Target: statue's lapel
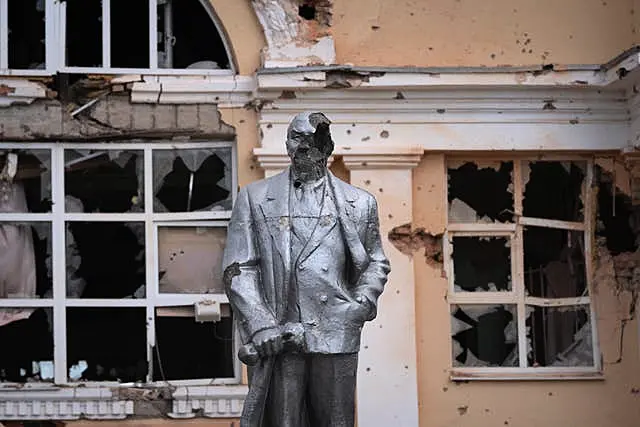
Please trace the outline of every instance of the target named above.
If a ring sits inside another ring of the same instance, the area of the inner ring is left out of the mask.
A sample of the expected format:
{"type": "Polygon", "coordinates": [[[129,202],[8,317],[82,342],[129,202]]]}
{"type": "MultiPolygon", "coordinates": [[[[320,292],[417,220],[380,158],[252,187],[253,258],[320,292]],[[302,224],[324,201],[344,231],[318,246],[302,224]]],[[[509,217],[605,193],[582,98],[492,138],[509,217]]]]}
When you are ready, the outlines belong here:
{"type": "Polygon", "coordinates": [[[331,193],[327,188],[325,191],[321,215],[313,232],[298,259],[297,263],[302,262],[312,254],[315,249],[319,246],[327,234],[336,226],[337,222],[336,214],[337,210],[333,201],[331,193]]]}
{"type": "Polygon", "coordinates": [[[260,204],[260,206],[270,233],[274,247],[280,255],[285,267],[289,268],[290,253],[289,249],[291,236],[290,230],[289,203],[289,169],[287,169],[270,180],[264,199],[260,204]]]}

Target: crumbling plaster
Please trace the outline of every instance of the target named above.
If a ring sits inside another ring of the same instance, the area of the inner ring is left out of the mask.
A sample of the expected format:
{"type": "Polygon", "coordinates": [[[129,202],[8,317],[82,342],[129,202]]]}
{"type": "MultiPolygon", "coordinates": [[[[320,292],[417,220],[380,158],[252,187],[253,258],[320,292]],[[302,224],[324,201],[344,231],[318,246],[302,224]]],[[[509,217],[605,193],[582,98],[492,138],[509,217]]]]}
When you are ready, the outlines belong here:
{"type": "Polygon", "coordinates": [[[499,0],[482,2],[466,0],[379,0],[372,2],[368,0],[335,0],[333,11],[334,19],[332,28],[336,46],[337,63],[367,66],[461,66],[534,65],[544,63],[567,64],[601,64],[639,41],[640,35],[632,32],[638,24],[638,0],[567,0],[559,2],[552,0],[499,0]]]}
{"type": "MultiPolygon", "coordinates": [[[[450,327],[441,320],[449,318],[449,306],[446,299],[448,285],[441,266],[424,258],[424,250],[414,252],[414,269],[416,280],[416,311],[420,425],[425,427],[466,426],[480,427],[502,425],[525,427],[536,425],[562,425],[635,427],[640,416],[639,396],[640,360],[638,353],[638,339],[637,322],[628,322],[622,343],[623,357],[619,358],[621,320],[628,318],[629,296],[612,286],[598,285],[594,297],[604,368],[604,381],[484,382],[450,382],[449,368],[451,361],[450,327]]],[[[445,154],[426,154],[413,173],[413,229],[424,229],[425,233],[436,236],[444,232],[446,225],[446,182],[445,154]]]]}

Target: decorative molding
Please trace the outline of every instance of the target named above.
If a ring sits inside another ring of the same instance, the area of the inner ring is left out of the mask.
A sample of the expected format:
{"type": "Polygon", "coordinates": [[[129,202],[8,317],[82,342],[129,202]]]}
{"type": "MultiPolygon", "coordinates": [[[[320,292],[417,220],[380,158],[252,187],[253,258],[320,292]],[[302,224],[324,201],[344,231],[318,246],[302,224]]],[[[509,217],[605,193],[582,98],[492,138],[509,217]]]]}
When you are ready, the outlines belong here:
{"type": "Polygon", "coordinates": [[[47,98],[47,89],[45,85],[38,82],[32,82],[25,78],[15,78],[10,79],[4,78],[0,78],[0,108],[4,107],[8,107],[14,104],[30,104],[36,99],[43,98],[47,98]]]}
{"type": "MultiPolygon", "coordinates": [[[[281,171],[290,165],[290,158],[284,148],[280,149],[276,149],[257,147],[259,148],[254,148],[253,152],[259,165],[266,171],[281,171]]],[[[327,166],[330,166],[334,160],[335,150],[334,151],[334,155],[330,156],[327,161],[327,166]]]]}
{"type": "Polygon", "coordinates": [[[131,92],[131,103],[171,104],[216,104],[221,108],[241,107],[252,101],[256,83],[254,78],[243,76],[212,76],[206,77],[184,76],[141,76],[143,81],[133,82],[131,92]]]}
{"type": "Polygon", "coordinates": [[[341,147],[339,152],[347,169],[351,170],[364,169],[410,169],[416,167],[419,163],[424,152],[424,148],[417,146],[356,146],[352,147],[341,147]]]}
{"type": "Polygon", "coordinates": [[[74,420],[82,418],[93,419],[122,419],[134,414],[134,402],[130,400],[122,400],[114,398],[112,391],[108,388],[90,388],[79,387],[75,388],[64,388],[41,390],[36,389],[24,391],[17,390],[7,391],[0,391],[0,420],[74,420]]]}
{"type": "Polygon", "coordinates": [[[173,401],[172,412],[167,415],[172,418],[194,418],[197,412],[201,411],[203,416],[209,418],[227,418],[240,417],[246,395],[248,391],[248,386],[194,386],[192,387],[178,387],[172,395],[173,401]]]}

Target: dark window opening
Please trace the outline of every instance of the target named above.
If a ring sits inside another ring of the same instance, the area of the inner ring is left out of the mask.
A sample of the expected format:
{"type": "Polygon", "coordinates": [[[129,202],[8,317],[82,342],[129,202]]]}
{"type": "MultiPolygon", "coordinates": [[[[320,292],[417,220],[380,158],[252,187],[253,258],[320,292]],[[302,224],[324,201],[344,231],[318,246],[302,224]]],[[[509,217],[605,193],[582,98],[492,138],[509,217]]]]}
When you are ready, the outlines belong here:
{"type": "Polygon", "coordinates": [[[582,162],[560,162],[538,161],[536,162],[523,162],[523,171],[525,187],[523,197],[523,216],[530,217],[568,221],[575,221],[580,222],[584,220],[582,194],[582,190],[585,178],[586,163],[582,162]]]}
{"type": "Polygon", "coordinates": [[[584,249],[584,233],[580,231],[535,227],[526,227],[524,231],[524,277],[526,289],[530,296],[545,298],[566,298],[584,296],[588,295],[584,249]]]}
{"type": "Polygon", "coordinates": [[[110,19],[111,51],[111,67],[116,68],[149,68],[150,64],[149,59],[149,1],[114,0],[110,0],[110,10],[111,14],[110,19]]]}
{"type": "Polygon", "coordinates": [[[636,218],[638,209],[633,207],[631,198],[617,189],[613,181],[613,177],[605,173],[597,167],[599,184],[597,201],[598,205],[598,219],[599,225],[596,230],[596,234],[605,237],[607,249],[614,255],[618,255],[624,252],[635,252],[638,246],[636,239],[638,226],[636,218]]]}
{"type": "Polygon", "coordinates": [[[106,150],[65,150],[65,211],[70,212],[104,212],[108,213],[131,212],[142,212],[144,208],[143,203],[143,151],[106,150]]]}
{"type": "Polygon", "coordinates": [[[67,308],[67,339],[69,380],[74,381],[112,381],[127,382],[146,381],[148,370],[147,349],[146,309],[142,308],[67,308]]]}
{"type": "Polygon", "coordinates": [[[298,10],[299,16],[306,20],[314,20],[316,17],[316,8],[311,4],[303,4],[301,5],[300,5],[298,10]]]}
{"type": "Polygon", "coordinates": [[[155,381],[191,379],[230,378],[234,377],[233,356],[233,333],[231,317],[224,317],[218,322],[196,322],[193,317],[172,317],[156,316],[156,343],[154,354],[154,363],[153,376],[155,381]]]}
{"type": "Polygon", "coordinates": [[[205,149],[201,150],[179,150],[178,152],[166,150],[157,150],[153,152],[154,170],[154,189],[156,200],[154,207],[155,212],[188,212],[231,208],[231,182],[230,169],[231,155],[230,150],[218,150],[205,149]]]}
{"type": "Polygon", "coordinates": [[[53,361],[53,343],[52,312],[51,308],[0,308],[0,342],[5,343],[0,354],[0,382],[16,382],[21,383],[39,381],[53,381],[54,372],[53,361]],[[18,319],[5,323],[8,317],[15,317],[19,315],[18,319]]]}
{"type": "Polygon", "coordinates": [[[492,167],[479,167],[476,163],[468,162],[456,168],[448,168],[448,186],[449,220],[453,222],[504,222],[513,220],[514,201],[512,190],[512,180],[513,162],[498,162],[492,167]]]}
{"type": "Polygon", "coordinates": [[[454,366],[474,367],[501,366],[513,367],[519,365],[518,352],[518,342],[516,322],[516,307],[511,305],[455,305],[451,307],[452,313],[453,361],[454,366]]]}
{"type": "Polygon", "coordinates": [[[453,251],[452,256],[454,268],[454,284],[457,291],[465,291],[469,292],[480,291],[506,291],[511,290],[511,261],[510,240],[505,237],[456,237],[452,240],[453,251]]]}
{"type": "Polygon", "coordinates": [[[527,328],[529,332],[527,338],[529,349],[528,364],[533,367],[556,366],[594,366],[593,354],[591,324],[589,320],[588,307],[533,307],[527,321],[527,328]]]}
{"type": "Polygon", "coordinates": [[[195,69],[230,69],[229,59],[222,39],[202,0],[165,0],[158,3],[158,68],[195,69]]]}
{"type": "Polygon", "coordinates": [[[69,222],[67,229],[66,239],[67,277],[67,296],[73,298],[120,298],[131,297],[142,298],[145,294],[145,278],[144,223],[104,222],[69,222]]]}
{"type": "Polygon", "coordinates": [[[66,46],[66,63],[68,66],[85,67],[98,67],[102,66],[102,51],[103,47],[102,36],[102,6],[100,0],[66,0],[66,46]]]}
{"type": "Polygon", "coordinates": [[[10,69],[45,69],[45,41],[46,37],[45,24],[45,0],[8,0],[8,65],[10,69]]]}

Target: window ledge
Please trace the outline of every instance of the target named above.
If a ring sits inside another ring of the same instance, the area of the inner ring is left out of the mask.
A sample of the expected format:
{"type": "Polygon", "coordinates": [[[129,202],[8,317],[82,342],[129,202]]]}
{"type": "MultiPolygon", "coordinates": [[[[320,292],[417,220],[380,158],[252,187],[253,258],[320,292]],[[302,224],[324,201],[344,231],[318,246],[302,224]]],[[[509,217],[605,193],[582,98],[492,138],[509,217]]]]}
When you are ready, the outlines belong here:
{"type": "Polygon", "coordinates": [[[475,369],[471,370],[463,369],[454,369],[450,371],[450,379],[455,382],[464,381],[556,381],[579,380],[605,380],[604,374],[600,370],[586,369],[575,369],[570,368],[566,369],[532,368],[530,369],[514,369],[507,372],[497,372],[494,370],[485,370],[475,369]]]}
{"type": "MultiPolygon", "coordinates": [[[[59,387],[52,386],[45,388],[38,387],[8,388],[0,389],[0,420],[74,420],[82,418],[99,420],[110,419],[123,419],[130,415],[134,415],[134,400],[117,398],[120,393],[118,388],[98,387],[59,387]]],[[[167,415],[172,418],[193,418],[199,410],[203,416],[209,418],[227,418],[240,416],[248,387],[244,385],[233,385],[229,386],[179,386],[172,393],[172,412],[167,415]]]]}

